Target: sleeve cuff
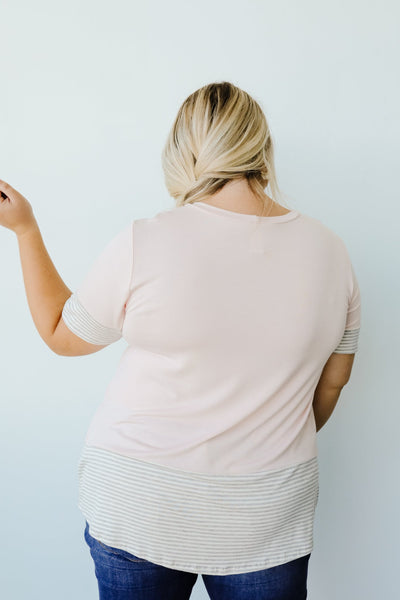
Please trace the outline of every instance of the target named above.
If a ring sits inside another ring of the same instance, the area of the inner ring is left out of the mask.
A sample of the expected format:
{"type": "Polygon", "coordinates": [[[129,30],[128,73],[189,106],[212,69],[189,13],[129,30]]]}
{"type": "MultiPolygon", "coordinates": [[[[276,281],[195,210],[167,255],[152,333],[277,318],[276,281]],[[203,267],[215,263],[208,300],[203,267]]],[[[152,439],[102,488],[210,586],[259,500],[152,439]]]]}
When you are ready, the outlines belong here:
{"type": "Polygon", "coordinates": [[[92,317],[81,303],[75,292],[68,299],[64,305],[62,313],[63,320],[70,330],[82,339],[90,343],[100,345],[107,345],[119,340],[123,334],[118,330],[104,326],[92,317]]]}
{"type": "Polygon", "coordinates": [[[355,353],[358,348],[358,341],[360,328],[355,329],[349,329],[345,330],[342,338],[337,348],[333,351],[336,353],[355,353]]]}

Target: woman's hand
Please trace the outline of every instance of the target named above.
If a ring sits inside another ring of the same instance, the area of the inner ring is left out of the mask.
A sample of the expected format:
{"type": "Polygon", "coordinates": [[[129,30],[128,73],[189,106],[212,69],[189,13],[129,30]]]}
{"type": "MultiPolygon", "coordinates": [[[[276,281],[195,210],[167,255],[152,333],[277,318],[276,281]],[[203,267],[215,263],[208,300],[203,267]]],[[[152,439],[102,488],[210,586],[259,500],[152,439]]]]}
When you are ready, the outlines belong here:
{"type": "Polygon", "coordinates": [[[32,207],[28,200],[8,184],[0,179],[0,225],[10,229],[18,235],[22,234],[37,226],[37,224],[32,207]]]}

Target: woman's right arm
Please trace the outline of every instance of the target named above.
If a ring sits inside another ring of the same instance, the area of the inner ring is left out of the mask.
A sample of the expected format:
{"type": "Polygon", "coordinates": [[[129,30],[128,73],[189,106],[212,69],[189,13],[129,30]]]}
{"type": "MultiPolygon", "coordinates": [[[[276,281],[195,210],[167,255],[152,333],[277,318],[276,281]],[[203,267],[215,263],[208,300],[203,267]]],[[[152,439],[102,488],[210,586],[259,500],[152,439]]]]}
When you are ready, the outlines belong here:
{"type": "Polygon", "coordinates": [[[313,406],[317,432],[320,430],[330,417],[335,407],[341,392],[343,388],[349,380],[353,364],[355,353],[347,354],[333,352],[325,365],[314,393],[313,406]]]}

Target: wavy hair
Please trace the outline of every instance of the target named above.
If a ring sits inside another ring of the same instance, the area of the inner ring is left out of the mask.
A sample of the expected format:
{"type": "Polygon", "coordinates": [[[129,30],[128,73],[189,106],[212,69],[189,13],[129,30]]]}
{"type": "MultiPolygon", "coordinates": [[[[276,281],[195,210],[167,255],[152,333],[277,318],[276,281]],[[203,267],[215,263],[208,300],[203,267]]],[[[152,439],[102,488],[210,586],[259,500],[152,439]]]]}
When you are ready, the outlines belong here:
{"type": "Polygon", "coordinates": [[[200,88],[186,98],[179,110],[168,136],[162,152],[162,165],[166,187],[178,206],[203,200],[219,190],[230,180],[246,178],[249,186],[254,195],[262,201],[265,210],[269,201],[264,189],[269,185],[271,198],[275,201],[282,200],[282,193],[278,186],[274,162],[274,148],[270,130],[265,116],[259,104],[246,92],[229,82],[223,81],[208,84],[200,88]]]}

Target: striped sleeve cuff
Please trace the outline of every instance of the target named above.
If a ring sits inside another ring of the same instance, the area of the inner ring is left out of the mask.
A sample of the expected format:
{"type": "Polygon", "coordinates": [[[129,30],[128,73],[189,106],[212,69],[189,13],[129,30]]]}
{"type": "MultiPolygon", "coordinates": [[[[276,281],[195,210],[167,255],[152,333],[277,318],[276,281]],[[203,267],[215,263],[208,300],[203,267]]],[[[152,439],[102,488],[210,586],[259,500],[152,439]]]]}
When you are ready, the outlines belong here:
{"type": "Polygon", "coordinates": [[[75,293],[69,297],[64,305],[62,313],[62,317],[68,328],[80,338],[90,343],[100,345],[107,345],[119,340],[123,334],[118,330],[104,326],[92,317],[81,303],[75,293]]]}
{"type": "Polygon", "coordinates": [[[336,353],[355,353],[358,349],[358,341],[360,328],[355,329],[349,329],[345,330],[342,338],[337,348],[333,351],[336,353]]]}

